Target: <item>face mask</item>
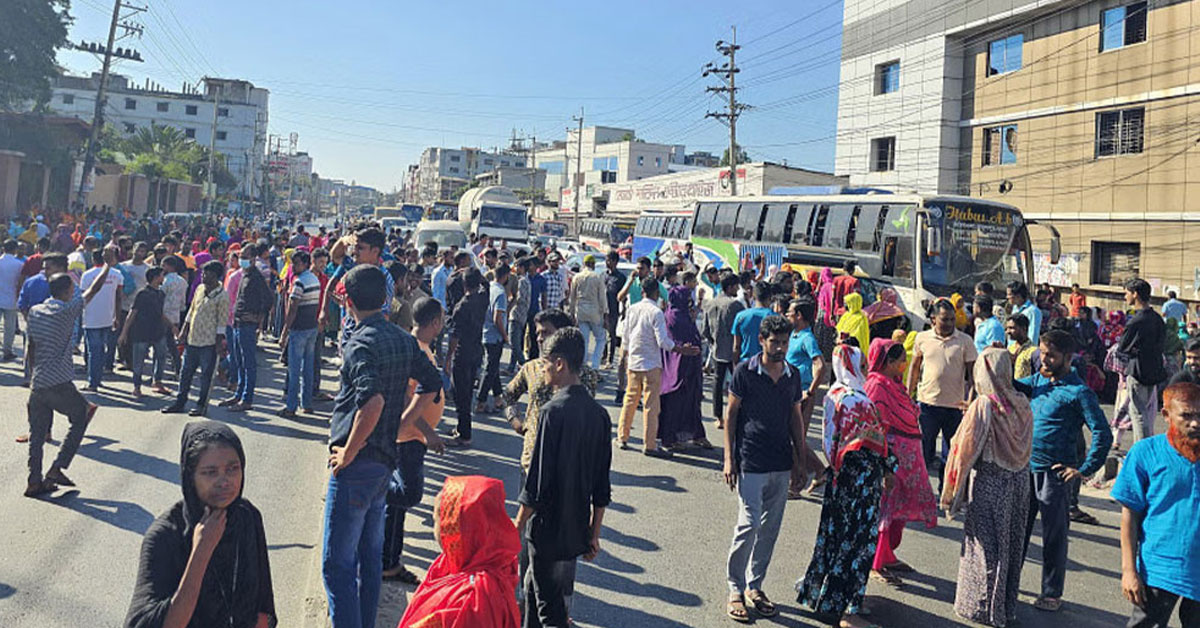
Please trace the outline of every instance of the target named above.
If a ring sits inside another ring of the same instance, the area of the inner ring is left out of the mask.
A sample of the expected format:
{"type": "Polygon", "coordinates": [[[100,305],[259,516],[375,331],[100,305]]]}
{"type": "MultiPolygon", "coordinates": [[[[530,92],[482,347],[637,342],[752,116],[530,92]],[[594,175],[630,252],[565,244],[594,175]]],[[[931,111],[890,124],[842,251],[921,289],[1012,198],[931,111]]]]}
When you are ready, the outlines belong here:
{"type": "Polygon", "coordinates": [[[239,259],[239,265],[242,269],[246,269],[250,267],[251,262],[247,259],[239,259]]]}

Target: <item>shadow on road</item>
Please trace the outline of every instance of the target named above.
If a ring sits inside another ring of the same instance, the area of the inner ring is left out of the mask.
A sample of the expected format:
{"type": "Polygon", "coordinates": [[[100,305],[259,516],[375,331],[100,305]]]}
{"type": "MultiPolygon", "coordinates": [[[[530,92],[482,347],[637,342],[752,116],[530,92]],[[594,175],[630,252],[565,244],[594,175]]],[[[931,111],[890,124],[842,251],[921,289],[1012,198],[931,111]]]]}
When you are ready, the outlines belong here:
{"type": "Polygon", "coordinates": [[[92,518],[142,536],[155,519],[154,515],[143,507],[133,502],[82,497],[78,490],[73,489],[55,497],[43,500],[48,503],[68,509],[92,518]]]}
{"type": "Polygon", "coordinates": [[[83,443],[78,450],[78,454],[91,460],[125,469],[136,473],[150,476],[177,485],[180,479],[179,463],[125,448],[117,448],[119,441],[104,437],[86,434],[83,443]]]}

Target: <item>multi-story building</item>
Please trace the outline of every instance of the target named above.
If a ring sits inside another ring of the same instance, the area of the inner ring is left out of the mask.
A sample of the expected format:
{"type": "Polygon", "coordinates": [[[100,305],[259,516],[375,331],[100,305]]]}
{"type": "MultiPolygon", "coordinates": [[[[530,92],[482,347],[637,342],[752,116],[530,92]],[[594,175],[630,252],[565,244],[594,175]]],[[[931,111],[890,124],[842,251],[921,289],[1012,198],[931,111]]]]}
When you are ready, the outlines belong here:
{"type": "Polygon", "coordinates": [[[546,171],[545,186],[549,198],[564,198],[570,195],[578,164],[581,180],[577,182],[586,195],[588,190],[597,191],[602,184],[621,183],[672,172],[672,165],[684,165],[684,146],[652,143],[637,139],[633,129],[594,126],[582,129],[582,142],[578,130],[569,130],[567,139],[534,151],[534,166],[546,171]]]}
{"type": "MultiPolygon", "coordinates": [[[[1064,258],[1054,267],[1043,254],[1036,259],[1038,280],[1063,285],[1077,282],[1094,292],[1115,294],[1124,280],[1135,275],[1149,280],[1158,296],[1171,288],[1187,299],[1200,297],[1200,262],[1188,244],[1200,240],[1200,9],[1199,0],[1151,0],[1145,3],[1116,0],[845,0],[835,171],[850,176],[852,184],[978,196],[1018,205],[1028,217],[1054,225],[1062,234],[1064,258]]],[[[1035,251],[1048,250],[1039,230],[1033,229],[1035,251]]]]}
{"type": "Polygon", "coordinates": [[[527,159],[523,155],[498,152],[487,152],[477,148],[464,147],[457,149],[437,147],[431,147],[424,150],[415,174],[412,178],[414,202],[428,205],[438,201],[457,201],[457,194],[464,186],[469,186],[477,175],[505,167],[525,168],[527,159]]]}
{"type": "MultiPolygon", "coordinates": [[[[227,168],[240,183],[238,191],[248,197],[256,196],[261,188],[263,159],[266,152],[269,92],[243,80],[204,77],[202,90],[186,85],[178,92],[170,91],[149,81],[139,88],[123,76],[112,73],[109,78],[105,122],[124,134],[132,134],[153,124],[174,127],[203,146],[213,145],[225,157],[227,168]]],[[[90,77],[62,75],[53,80],[50,108],[63,115],[73,116],[91,122],[100,75],[94,72],[90,77]]]]}

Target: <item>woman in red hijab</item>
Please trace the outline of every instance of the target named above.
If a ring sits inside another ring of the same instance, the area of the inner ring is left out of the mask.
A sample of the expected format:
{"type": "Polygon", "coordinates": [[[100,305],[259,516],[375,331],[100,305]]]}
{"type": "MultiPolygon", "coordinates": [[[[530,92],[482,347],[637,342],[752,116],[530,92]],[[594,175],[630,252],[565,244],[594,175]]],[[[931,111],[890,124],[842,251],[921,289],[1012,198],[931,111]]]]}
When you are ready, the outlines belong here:
{"type": "Polygon", "coordinates": [[[470,628],[474,627],[517,628],[520,619],[515,597],[520,542],[516,528],[505,511],[505,491],[501,481],[481,476],[460,476],[447,479],[437,501],[435,534],[443,552],[434,562],[407,607],[398,628],[470,628]]]}

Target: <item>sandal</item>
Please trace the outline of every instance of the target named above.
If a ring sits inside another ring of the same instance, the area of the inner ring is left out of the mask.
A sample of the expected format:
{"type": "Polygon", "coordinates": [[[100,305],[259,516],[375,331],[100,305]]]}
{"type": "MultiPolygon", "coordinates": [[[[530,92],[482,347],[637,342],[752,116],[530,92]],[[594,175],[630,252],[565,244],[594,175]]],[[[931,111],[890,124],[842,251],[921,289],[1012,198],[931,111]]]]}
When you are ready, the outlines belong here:
{"type": "Polygon", "coordinates": [[[903,580],[885,568],[880,570],[871,570],[870,575],[870,579],[892,587],[899,587],[903,584],[903,580]]]}
{"type": "Polygon", "coordinates": [[[756,591],[748,591],[746,595],[746,600],[750,602],[757,614],[766,618],[775,617],[778,613],[778,609],[767,597],[764,592],[755,590],[756,591]]]}
{"type": "Polygon", "coordinates": [[[399,571],[387,574],[383,576],[383,580],[390,581],[394,581],[407,585],[418,586],[421,582],[419,578],[405,567],[399,567],[399,571]]]}
{"type": "Polygon", "coordinates": [[[749,615],[742,596],[732,596],[727,603],[727,616],[736,621],[742,623],[750,623],[751,619],[749,615]]]}
{"type": "Polygon", "coordinates": [[[1033,604],[1035,609],[1048,612],[1056,612],[1060,610],[1062,605],[1062,600],[1058,598],[1049,598],[1039,596],[1033,604]]]}
{"type": "Polygon", "coordinates": [[[1074,509],[1069,514],[1069,519],[1073,522],[1081,523],[1089,525],[1099,525],[1100,523],[1096,517],[1079,509],[1074,509]]]}

